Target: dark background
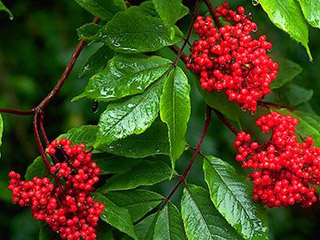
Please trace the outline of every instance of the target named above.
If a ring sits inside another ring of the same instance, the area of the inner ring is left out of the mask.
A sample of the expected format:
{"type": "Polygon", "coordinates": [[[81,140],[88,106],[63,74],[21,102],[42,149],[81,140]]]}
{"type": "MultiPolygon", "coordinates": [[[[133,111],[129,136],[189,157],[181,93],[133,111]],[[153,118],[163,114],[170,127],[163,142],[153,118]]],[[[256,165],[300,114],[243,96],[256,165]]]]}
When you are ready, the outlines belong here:
{"type": "MultiPolygon", "coordinates": [[[[5,12],[0,12],[0,108],[28,109],[38,104],[41,100],[52,88],[63,71],[78,41],[76,28],[91,21],[93,17],[79,7],[75,1],[50,0],[46,1],[34,0],[22,0],[10,1],[3,1],[14,14],[14,20],[10,21],[5,12]]],[[[32,118],[28,116],[24,117],[7,115],[3,115],[5,130],[3,138],[2,155],[0,162],[0,225],[1,239],[20,240],[38,239],[39,223],[33,219],[29,211],[11,204],[10,200],[11,194],[6,190],[8,182],[7,173],[12,169],[23,174],[28,166],[38,154],[32,130],[32,118]]],[[[294,79],[294,83],[307,89],[313,89],[314,94],[309,104],[305,104],[301,107],[320,114],[320,83],[318,77],[320,62],[320,51],[319,30],[310,28],[310,47],[314,60],[310,62],[304,48],[293,40],[285,33],[274,27],[260,6],[254,7],[249,0],[232,0],[231,7],[235,9],[239,4],[244,5],[252,14],[259,27],[258,34],[266,34],[268,38],[274,45],[273,55],[287,58],[301,65],[303,69],[302,73],[294,79]]],[[[47,109],[45,122],[50,140],[71,128],[85,124],[97,124],[103,105],[97,114],[92,113],[92,102],[88,100],[83,100],[73,103],[69,101],[82,91],[89,77],[78,78],[77,73],[88,55],[94,51],[98,46],[93,45],[84,49],[72,73],[64,87],[57,97],[47,109]]],[[[268,210],[271,230],[270,239],[320,239],[320,228],[319,205],[309,209],[302,209],[298,207],[286,208],[279,208],[268,210]]],[[[214,117],[203,147],[203,152],[214,155],[239,166],[234,160],[234,152],[231,146],[234,136],[214,117]]],[[[189,81],[192,86],[192,114],[188,132],[188,143],[195,147],[200,135],[204,120],[205,105],[194,84],[195,79],[190,75],[189,81]]],[[[203,176],[200,157],[192,169],[188,182],[199,184],[203,184],[203,176]]],[[[178,172],[182,172],[191,156],[191,152],[186,152],[178,162],[178,172]]],[[[166,195],[174,185],[174,181],[156,186],[159,192],[166,195]]],[[[178,25],[185,33],[190,21],[190,15],[181,20],[178,25]]],[[[158,54],[174,57],[168,49],[164,49],[158,54]]],[[[193,7],[194,1],[184,1],[185,5],[193,7]]],[[[247,122],[244,114],[243,122],[248,127],[253,123],[247,122]]],[[[180,191],[174,198],[178,203],[180,191]]],[[[205,6],[201,6],[201,11],[206,12],[205,6]]],[[[222,1],[213,1],[215,6],[222,1]]],[[[141,1],[131,1],[137,4],[141,1]]]]}

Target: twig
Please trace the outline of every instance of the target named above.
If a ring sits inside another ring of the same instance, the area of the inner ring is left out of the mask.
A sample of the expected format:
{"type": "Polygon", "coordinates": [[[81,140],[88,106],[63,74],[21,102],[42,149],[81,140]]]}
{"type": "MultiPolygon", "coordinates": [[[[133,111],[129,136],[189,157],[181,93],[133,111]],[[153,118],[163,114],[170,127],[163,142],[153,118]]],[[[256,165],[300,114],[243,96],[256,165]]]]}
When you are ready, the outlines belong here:
{"type": "MultiPolygon", "coordinates": [[[[184,42],[181,48],[178,52],[176,58],[173,63],[174,66],[177,65],[178,60],[181,58],[184,53],[183,51],[189,41],[192,31],[193,26],[195,21],[198,14],[199,9],[200,5],[200,0],[197,0],[195,6],[195,8],[193,14],[192,19],[187,32],[186,39],[185,37],[184,42]]],[[[176,46],[172,48],[174,48],[174,51],[177,50],[176,46]]]]}
{"type": "Polygon", "coordinates": [[[5,113],[17,115],[34,115],[35,111],[35,109],[27,110],[23,111],[25,110],[22,110],[8,109],[0,108],[0,113],[5,113]]]}
{"type": "Polygon", "coordinates": [[[213,109],[213,110],[217,116],[224,124],[225,125],[236,135],[238,134],[238,132],[233,126],[224,116],[222,113],[215,109],[213,109]]]}
{"type": "Polygon", "coordinates": [[[208,129],[210,123],[211,117],[211,113],[212,109],[211,108],[207,106],[206,111],[205,123],[200,137],[196,148],[194,153],[185,170],[181,178],[167,197],[168,198],[164,199],[164,203],[162,207],[163,208],[168,202],[177,190],[181,184],[181,183],[185,183],[185,181],[195,160],[200,153],[202,145],[208,129]]]}
{"type": "Polygon", "coordinates": [[[215,13],[215,11],[211,3],[210,4],[210,0],[203,0],[207,6],[210,12],[217,27],[220,28],[221,26],[221,24],[215,13]]]}
{"type": "Polygon", "coordinates": [[[293,107],[287,106],[281,104],[269,102],[259,101],[257,101],[257,104],[262,107],[264,107],[270,109],[271,106],[275,107],[279,109],[281,108],[285,108],[291,111],[294,111],[295,109],[293,107]]]}

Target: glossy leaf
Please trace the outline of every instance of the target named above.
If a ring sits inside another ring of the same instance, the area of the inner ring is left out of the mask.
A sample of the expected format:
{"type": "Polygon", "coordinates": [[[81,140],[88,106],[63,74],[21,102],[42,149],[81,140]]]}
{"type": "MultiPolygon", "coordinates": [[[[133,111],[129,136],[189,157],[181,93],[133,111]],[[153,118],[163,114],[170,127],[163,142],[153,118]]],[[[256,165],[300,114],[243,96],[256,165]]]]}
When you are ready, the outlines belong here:
{"type": "Polygon", "coordinates": [[[174,168],[176,159],[178,159],[181,155],[185,149],[186,142],[185,135],[187,130],[187,126],[190,116],[191,111],[190,94],[190,86],[187,78],[183,71],[179,67],[172,70],[166,80],[164,88],[163,93],[160,100],[160,116],[162,121],[166,123],[168,127],[168,131],[170,146],[170,154],[172,162],[172,168],[174,168]]]}
{"type": "MultiPolygon", "coordinates": [[[[3,121],[1,114],[0,115],[0,148],[2,144],[2,137],[4,128],[3,121]]],[[[1,156],[1,151],[0,153],[0,158],[1,156]]]]}
{"type": "Polygon", "coordinates": [[[187,236],[189,240],[202,240],[225,239],[241,239],[241,238],[234,229],[230,226],[219,212],[215,208],[210,200],[209,194],[206,190],[201,187],[193,185],[187,185],[183,192],[183,196],[181,202],[181,209],[183,221],[187,236]]]}
{"type": "Polygon", "coordinates": [[[3,4],[1,0],[0,1],[0,11],[4,11],[8,13],[10,21],[11,20],[13,20],[13,15],[9,9],[3,4]]]}
{"type": "Polygon", "coordinates": [[[182,7],[182,0],[173,0],[169,1],[165,0],[153,0],[154,5],[161,18],[166,26],[170,26],[174,25],[179,18],[182,7]]]}
{"type": "Polygon", "coordinates": [[[106,197],[98,193],[94,193],[93,195],[95,200],[105,205],[105,208],[100,216],[100,219],[106,222],[120,231],[125,233],[129,236],[135,239],[137,239],[137,238],[132,221],[131,215],[127,209],[119,207],[114,203],[106,197]]]}
{"type": "Polygon", "coordinates": [[[153,239],[154,235],[154,231],[155,225],[158,215],[158,213],[156,213],[149,216],[135,226],[135,230],[138,238],[140,240],[155,240],[153,239]]]}
{"type": "Polygon", "coordinates": [[[60,238],[57,233],[52,230],[49,226],[49,225],[45,223],[41,223],[40,225],[39,240],[59,240],[60,238]]]}
{"type": "Polygon", "coordinates": [[[268,232],[266,212],[261,206],[253,201],[252,192],[252,184],[248,179],[238,174],[232,166],[220,159],[210,156],[204,160],[204,164],[203,167],[205,175],[205,180],[209,188],[210,196],[211,199],[217,209],[223,216],[245,239],[268,239],[268,232]]]}
{"type": "Polygon", "coordinates": [[[117,55],[109,61],[107,67],[102,71],[91,77],[84,93],[74,99],[75,100],[84,97],[101,101],[111,101],[120,99],[126,96],[129,96],[141,93],[152,83],[161,77],[169,68],[171,64],[171,61],[157,56],[135,55],[117,55]]]}
{"type": "Polygon", "coordinates": [[[146,157],[149,156],[162,154],[169,155],[169,144],[168,139],[167,128],[165,124],[161,122],[156,121],[143,133],[139,135],[133,135],[110,144],[100,146],[99,149],[116,155],[134,158],[146,157]]]}
{"type": "Polygon", "coordinates": [[[287,59],[281,58],[276,58],[274,59],[278,64],[279,66],[278,71],[278,75],[276,79],[272,81],[271,85],[271,89],[276,89],[281,87],[287,83],[292,80],[299,74],[303,71],[302,70],[301,66],[287,59]]]}
{"type": "Polygon", "coordinates": [[[146,160],[148,161],[143,161],[137,165],[129,171],[122,174],[117,175],[110,178],[106,181],[105,185],[98,189],[99,192],[104,193],[109,192],[107,191],[126,190],[133,189],[139,186],[150,186],[165,180],[169,179],[171,175],[171,169],[168,165],[161,161],[152,161],[146,160]]]}
{"type": "Polygon", "coordinates": [[[241,108],[234,102],[229,101],[227,96],[223,92],[219,92],[213,91],[209,93],[204,89],[201,88],[199,79],[197,79],[197,86],[199,91],[204,98],[205,102],[211,107],[219,111],[228,118],[232,120],[239,121],[239,116],[241,113],[241,108]]]}
{"type": "Polygon", "coordinates": [[[122,207],[128,209],[128,210],[131,215],[133,222],[137,221],[138,220],[151,210],[161,203],[163,199],[163,197],[159,194],[155,192],[150,191],[141,189],[134,189],[136,190],[132,190],[117,192],[106,193],[105,196],[118,205],[116,206],[122,207]]]}
{"type": "Polygon", "coordinates": [[[85,144],[87,148],[92,147],[95,142],[96,138],[97,130],[97,126],[93,125],[83,125],[83,126],[75,128],[70,129],[67,133],[63,134],[62,134],[58,137],[59,139],[63,137],[66,138],[72,142],[72,144],[79,144],[83,143],[85,144]]]}
{"type": "Polygon", "coordinates": [[[80,71],[78,76],[79,78],[85,75],[90,75],[96,72],[107,64],[108,61],[114,56],[114,52],[108,47],[104,45],[101,47],[89,57],[83,65],[80,71]]]}
{"type": "Polygon", "coordinates": [[[183,224],[180,212],[179,211],[175,205],[170,202],[158,213],[157,219],[155,224],[153,240],[186,240],[186,236],[185,236],[183,224]]]}
{"type": "Polygon", "coordinates": [[[309,101],[312,98],[313,94],[313,90],[308,90],[297,85],[293,84],[289,84],[288,86],[284,86],[286,87],[280,89],[279,98],[280,96],[281,101],[286,102],[288,102],[289,105],[294,106],[298,106],[309,101]]]}
{"type": "Polygon", "coordinates": [[[145,92],[139,95],[136,95],[128,99],[116,103],[112,103],[108,105],[106,110],[101,114],[98,126],[99,128],[96,142],[94,146],[97,148],[102,145],[111,143],[119,139],[121,139],[133,134],[141,134],[148,128],[149,128],[158,115],[160,102],[160,97],[163,87],[163,79],[161,78],[147,88],[145,92]]]}
{"type": "Polygon", "coordinates": [[[125,10],[126,6],[125,7],[125,2],[122,0],[107,0],[109,1],[101,0],[75,0],[80,6],[89,12],[93,15],[98,17],[102,19],[103,20],[109,20],[113,18],[114,14],[115,14],[120,11],[125,10]]]}
{"type": "Polygon", "coordinates": [[[320,28],[320,0],[298,0],[302,9],[304,16],[310,25],[317,28],[320,28]]]}
{"type": "Polygon", "coordinates": [[[95,36],[99,31],[101,28],[101,26],[97,24],[91,23],[89,23],[77,28],[77,32],[80,39],[87,40],[94,40],[95,36]]]}
{"type": "Polygon", "coordinates": [[[302,44],[306,49],[310,59],[312,60],[311,52],[308,46],[308,35],[309,37],[308,25],[303,15],[299,5],[295,0],[259,0],[259,2],[268,15],[273,24],[279,28],[286,32],[294,39],[298,42],[302,44]]]}
{"type": "Polygon", "coordinates": [[[181,36],[172,37],[172,33],[178,32],[176,28],[169,29],[165,27],[161,19],[143,14],[137,11],[128,9],[128,10],[118,14],[109,22],[102,29],[100,32],[100,39],[98,40],[105,42],[112,49],[118,52],[126,53],[149,52],[158,50],[166,46],[172,45],[181,40],[181,36]]]}
{"type": "Polygon", "coordinates": [[[316,146],[320,147],[320,117],[314,114],[310,114],[302,111],[295,111],[293,112],[286,109],[281,109],[276,111],[278,112],[285,115],[290,115],[295,118],[299,119],[299,123],[296,127],[296,133],[303,138],[303,142],[307,136],[308,136],[312,137],[316,146]]]}
{"type": "Polygon", "coordinates": [[[101,174],[118,174],[123,173],[128,171],[135,166],[139,164],[142,160],[143,159],[139,159],[127,158],[104,153],[100,153],[98,154],[94,154],[93,153],[92,158],[97,164],[101,170],[101,174]]]}
{"type": "Polygon", "coordinates": [[[38,176],[36,177],[42,178],[47,175],[47,171],[46,166],[43,161],[42,156],[41,158],[40,156],[36,158],[31,165],[29,165],[26,171],[25,176],[25,180],[28,181],[32,180],[34,178],[32,177],[38,176]]]}

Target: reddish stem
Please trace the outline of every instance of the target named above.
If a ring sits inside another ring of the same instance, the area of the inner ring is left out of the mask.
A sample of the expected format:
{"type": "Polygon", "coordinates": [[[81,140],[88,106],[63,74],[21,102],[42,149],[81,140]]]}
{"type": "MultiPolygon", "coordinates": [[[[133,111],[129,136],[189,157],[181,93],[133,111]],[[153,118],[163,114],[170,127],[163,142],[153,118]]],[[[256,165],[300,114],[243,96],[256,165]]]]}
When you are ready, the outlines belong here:
{"type": "MultiPolygon", "coordinates": [[[[75,51],[72,56],[64,71],[55,87],[52,90],[42,101],[38,106],[37,109],[44,109],[51,101],[60,90],[64,84],[66,80],[70,74],[76,61],[78,57],[85,45],[85,41],[83,40],[81,40],[78,44],[75,51]]],[[[100,21],[100,19],[96,17],[93,21],[94,24],[98,24],[100,21]]]]}
{"type": "MultiPolygon", "coordinates": [[[[181,58],[184,53],[183,51],[187,44],[188,44],[192,31],[193,26],[195,21],[198,14],[199,9],[200,5],[200,0],[197,0],[195,6],[195,8],[193,14],[192,19],[187,32],[186,38],[185,38],[182,46],[179,50],[176,57],[175,61],[173,62],[173,66],[177,65],[179,58],[181,58]]],[[[171,49],[176,52],[178,50],[177,46],[173,46],[171,49]]]]}
{"type": "Polygon", "coordinates": [[[197,157],[201,152],[201,148],[206,134],[210,123],[211,117],[211,113],[212,109],[208,106],[207,105],[206,112],[205,123],[200,137],[196,148],[194,153],[185,170],[181,178],[177,184],[175,186],[168,196],[164,201],[164,205],[168,202],[177,190],[181,184],[181,183],[185,183],[187,177],[189,173],[191,168],[197,157]]]}
{"type": "Polygon", "coordinates": [[[261,101],[257,101],[257,104],[262,107],[264,107],[270,109],[271,105],[273,107],[279,108],[277,109],[284,108],[285,108],[291,111],[294,111],[295,109],[289,106],[282,105],[277,103],[267,102],[261,101]]]}
{"type": "Polygon", "coordinates": [[[213,110],[217,116],[224,124],[225,125],[236,135],[238,134],[238,132],[233,126],[224,116],[222,113],[215,109],[213,109],[213,110]]]}
{"type": "Polygon", "coordinates": [[[210,0],[203,0],[207,6],[210,12],[217,27],[220,28],[221,26],[221,24],[215,13],[215,11],[211,3],[210,4],[210,0]]]}
{"type": "Polygon", "coordinates": [[[28,110],[22,111],[24,110],[20,110],[8,109],[0,108],[0,113],[5,113],[17,115],[34,115],[35,111],[35,109],[28,110]]]}

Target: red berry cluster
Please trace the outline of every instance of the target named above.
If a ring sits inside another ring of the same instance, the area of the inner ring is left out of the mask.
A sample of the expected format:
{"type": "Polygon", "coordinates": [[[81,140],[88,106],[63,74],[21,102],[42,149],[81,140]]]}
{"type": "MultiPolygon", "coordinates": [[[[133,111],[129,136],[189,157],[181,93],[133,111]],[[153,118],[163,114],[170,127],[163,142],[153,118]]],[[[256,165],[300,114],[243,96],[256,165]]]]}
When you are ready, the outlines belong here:
{"type": "Polygon", "coordinates": [[[251,140],[251,135],[244,132],[239,132],[233,145],[239,152],[236,157],[237,160],[243,162],[243,167],[255,169],[253,173],[249,175],[253,180],[254,186],[254,193],[253,197],[255,201],[260,201],[264,204],[270,207],[275,207],[293,205],[298,202],[304,207],[310,207],[318,200],[312,185],[320,185],[320,148],[313,146],[313,138],[307,137],[304,142],[297,142],[297,138],[295,134],[296,125],[300,122],[291,116],[284,116],[276,112],[273,112],[268,115],[262,117],[256,121],[256,125],[259,126],[263,133],[272,133],[269,141],[263,144],[259,144],[251,140]]]}
{"type": "Polygon", "coordinates": [[[268,57],[267,51],[272,49],[272,44],[266,41],[266,36],[261,36],[256,40],[252,39],[251,33],[257,30],[257,25],[252,21],[250,17],[244,14],[245,10],[240,6],[237,11],[229,10],[229,5],[223,2],[222,6],[216,7],[216,18],[222,17],[229,23],[219,28],[216,28],[210,16],[204,17],[198,16],[194,25],[195,33],[200,36],[201,40],[195,40],[191,49],[192,54],[186,57],[186,67],[200,74],[201,87],[209,92],[213,90],[220,91],[225,90],[230,101],[236,101],[244,110],[249,109],[254,113],[257,108],[257,100],[270,93],[270,83],[276,78],[278,65],[268,57]]]}
{"type": "Polygon", "coordinates": [[[62,184],[54,185],[47,176],[42,179],[38,177],[34,177],[32,181],[21,181],[19,173],[9,172],[10,182],[8,189],[13,192],[13,202],[18,203],[22,206],[29,206],[31,207],[34,218],[45,222],[50,226],[52,230],[58,232],[62,239],[77,240],[83,239],[88,240],[92,240],[96,239],[96,232],[95,228],[102,212],[105,206],[103,204],[94,201],[90,194],[94,189],[93,185],[99,180],[98,176],[100,172],[100,168],[92,161],[90,152],[85,151],[85,144],[71,146],[71,142],[63,137],[61,140],[54,140],[45,151],[51,155],[55,154],[57,148],[64,152],[66,160],[51,167],[50,173],[56,176],[62,184]]]}

